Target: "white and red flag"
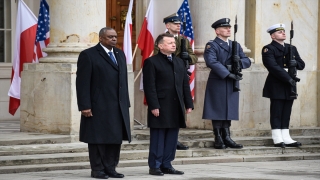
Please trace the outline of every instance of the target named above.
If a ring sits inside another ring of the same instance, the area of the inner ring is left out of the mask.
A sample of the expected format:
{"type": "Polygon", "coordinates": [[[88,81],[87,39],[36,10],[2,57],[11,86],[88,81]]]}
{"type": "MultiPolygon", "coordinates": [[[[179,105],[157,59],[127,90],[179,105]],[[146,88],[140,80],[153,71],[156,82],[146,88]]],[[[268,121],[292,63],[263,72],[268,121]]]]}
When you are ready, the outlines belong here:
{"type": "MultiPolygon", "coordinates": [[[[192,23],[191,14],[188,2],[188,0],[184,0],[181,6],[177,12],[181,20],[181,22],[184,21],[184,16],[186,19],[186,28],[183,32],[183,28],[181,28],[180,32],[184,37],[188,38],[188,39],[193,50],[194,50],[194,35],[192,23]]],[[[193,74],[191,74],[189,82],[190,86],[191,93],[193,100],[195,97],[195,65],[191,65],[189,71],[193,74]]],[[[181,24],[182,26],[180,27],[183,27],[183,24],[181,24]]]]}
{"type": "Polygon", "coordinates": [[[141,49],[142,61],[141,67],[143,67],[144,60],[152,55],[154,47],[154,20],[153,16],[154,16],[153,4],[153,0],[150,0],[150,2],[145,16],[137,42],[139,48],[141,49]]]}
{"type": "MultiPolygon", "coordinates": [[[[11,85],[8,94],[10,98],[9,103],[9,113],[14,115],[16,111],[20,105],[20,91],[21,77],[21,73],[23,69],[23,64],[26,63],[38,62],[36,58],[38,52],[37,49],[37,45],[36,36],[38,36],[37,31],[38,25],[36,16],[32,12],[24,2],[23,0],[19,0],[18,5],[16,28],[15,42],[14,53],[13,66],[12,70],[11,85]]],[[[45,2],[45,0],[41,0],[41,4],[45,2]]],[[[40,10],[41,12],[41,5],[40,10]]]]}
{"type": "MultiPolygon", "coordinates": [[[[145,59],[146,59],[152,55],[154,48],[154,13],[153,0],[150,0],[148,7],[141,29],[137,42],[137,44],[141,51],[142,60],[141,64],[141,68],[143,68],[143,66],[145,59]]],[[[144,91],[143,90],[143,73],[141,73],[140,86],[140,90],[144,91]]],[[[144,97],[144,104],[146,104],[146,101],[144,97]]]]}
{"type": "Polygon", "coordinates": [[[130,1],[127,14],[126,17],[124,33],[123,50],[126,56],[127,65],[128,64],[132,64],[133,59],[132,54],[132,13],[133,1],[135,0],[130,0],[130,1]]]}

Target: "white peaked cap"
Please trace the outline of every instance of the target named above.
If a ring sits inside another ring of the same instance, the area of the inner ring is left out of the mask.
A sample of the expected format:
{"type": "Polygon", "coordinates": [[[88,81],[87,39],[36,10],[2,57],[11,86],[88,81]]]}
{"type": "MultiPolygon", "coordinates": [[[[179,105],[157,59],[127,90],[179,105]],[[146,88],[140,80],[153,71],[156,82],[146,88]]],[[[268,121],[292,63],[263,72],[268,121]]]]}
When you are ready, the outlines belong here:
{"type": "Polygon", "coordinates": [[[280,24],[275,24],[271,26],[267,29],[267,32],[271,34],[275,32],[280,30],[284,30],[285,28],[285,24],[279,23],[280,24]]]}

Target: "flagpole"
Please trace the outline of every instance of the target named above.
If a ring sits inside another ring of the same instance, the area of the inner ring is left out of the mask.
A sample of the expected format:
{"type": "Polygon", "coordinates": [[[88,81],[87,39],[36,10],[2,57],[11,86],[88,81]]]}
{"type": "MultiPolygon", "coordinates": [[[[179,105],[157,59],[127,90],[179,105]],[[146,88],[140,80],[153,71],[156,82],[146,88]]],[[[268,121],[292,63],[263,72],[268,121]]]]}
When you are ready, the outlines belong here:
{"type": "MultiPolygon", "coordinates": [[[[139,77],[142,72],[142,67],[139,72],[135,78],[134,81],[135,83],[138,77],[139,77]]],[[[153,54],[153,50],[149,56],[150,58],[153,54]]]]}
{"type": "Polygon", "coordinates": [[[139,44],[136,44],[132,57],[132,59],[134,59],[136,51],[137,51],[138,45],[139,44]]]}

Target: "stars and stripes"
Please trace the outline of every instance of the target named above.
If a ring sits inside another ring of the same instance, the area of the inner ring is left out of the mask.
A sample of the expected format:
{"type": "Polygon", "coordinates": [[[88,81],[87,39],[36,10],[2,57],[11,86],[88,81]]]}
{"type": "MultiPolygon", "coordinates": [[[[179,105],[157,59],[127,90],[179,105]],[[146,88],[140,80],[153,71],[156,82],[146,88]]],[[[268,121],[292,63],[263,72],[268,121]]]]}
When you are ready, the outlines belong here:
{"type": "Polygon", "coordinates": [[[36,37],[35,43],[34,52],[33,62],[39,62],[39,59],[42,57],[46,57],[47,55],[46,53],[41,50],[46,47],[47,47],[50,41],[50,22],[49,7],[46,1],[47,0],[41,0],[40,5],[37,28],[36,37]]]}
{"type": "MultiPolygon", "coordinates": [[[[184,31],[183,28],[180,29],[180,34],[184,35],[189,41],[192,48],[194,51],[194,35],[192,23],[191,14],[188,2],[188,0],[184,0],[181,6],[177,12],[177,13],[182,21],[181,23],[183,23],[185,17],[186,19],[186,27],[184,31]]],[[[191,65],[189,71],[193,74],[191,74],[189,82],[192,96],[193,100],[195,96],[195,65],[191,65]]],[[[183,24],[180,26],[183,27],[183,24]]]]}

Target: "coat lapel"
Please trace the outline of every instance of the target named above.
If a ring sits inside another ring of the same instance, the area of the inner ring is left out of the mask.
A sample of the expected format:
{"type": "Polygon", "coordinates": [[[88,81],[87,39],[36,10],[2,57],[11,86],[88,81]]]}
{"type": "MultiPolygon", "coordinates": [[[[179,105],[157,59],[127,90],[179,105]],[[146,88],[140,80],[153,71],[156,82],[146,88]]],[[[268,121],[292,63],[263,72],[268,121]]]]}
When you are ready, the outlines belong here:
{"type": "MultiPolygon", "coordinates": [[[[116,69],[118,70],[118,67],[112,60],[106,52],[101,46],[100,43],[95,47],[98,49],[100,55],[110,64],[116,69]]],[[[118,62],[118,58],[116,56],[116,58],[118,62]]],[[[114,54],[116,54],[115,52],[114,54]]]]}
{"type": "Polygon", "coordinates": [[[122,67],[122,64],[123,62],[120,56],[118,49],[113,48],[113,51],[118,64],[119,65],[115,65],[117,68],[118,69],[120,68],[118,67],[122,67]]]}
{"type": "Polygon", "coordinates": [[[229,44],[217,37],[216,37],[214,41],[222,48],[226,50],[228,53],[230,50],[230,49],[228,45],[229,44]]]}

